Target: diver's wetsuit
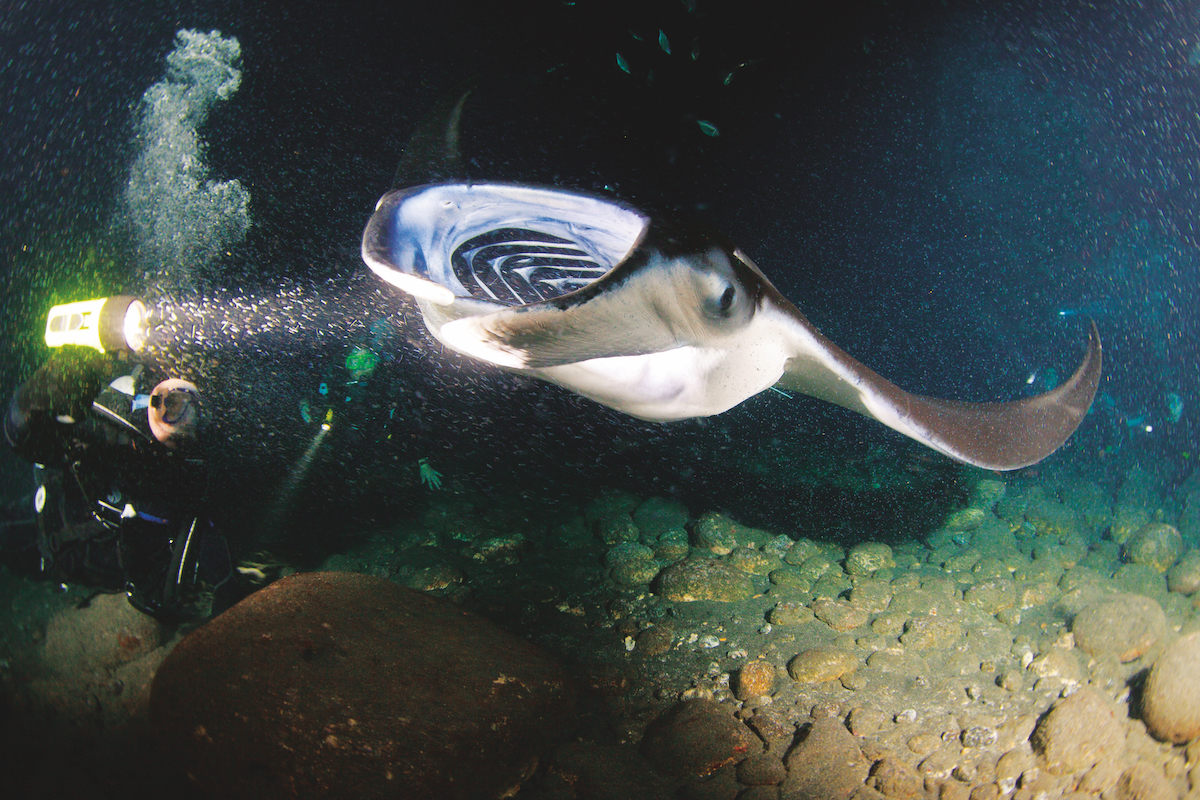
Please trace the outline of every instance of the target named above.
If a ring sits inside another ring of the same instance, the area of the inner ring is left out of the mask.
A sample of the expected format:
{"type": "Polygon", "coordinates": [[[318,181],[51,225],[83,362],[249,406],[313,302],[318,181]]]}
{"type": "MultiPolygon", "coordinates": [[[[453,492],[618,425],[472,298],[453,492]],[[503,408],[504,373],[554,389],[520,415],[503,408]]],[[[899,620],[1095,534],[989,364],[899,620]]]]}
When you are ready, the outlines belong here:
{"type": "Polygon", "coordinates": [[[81,348],[63,348],[12,395],[3,424],[5,439],[17,454],[35,463],[36,562],[28,565],[44,578],[112,591],[125,590],[135,608],[165,620],[185,613],[198,578],[215,587],[214,613],[237,597],[224,597],[235,588],[227,547],[203,511],[206,474],[194,441],[172,451],[154,439],[145,410],[154,383],[140,365],[115,360],[81,348]]]}

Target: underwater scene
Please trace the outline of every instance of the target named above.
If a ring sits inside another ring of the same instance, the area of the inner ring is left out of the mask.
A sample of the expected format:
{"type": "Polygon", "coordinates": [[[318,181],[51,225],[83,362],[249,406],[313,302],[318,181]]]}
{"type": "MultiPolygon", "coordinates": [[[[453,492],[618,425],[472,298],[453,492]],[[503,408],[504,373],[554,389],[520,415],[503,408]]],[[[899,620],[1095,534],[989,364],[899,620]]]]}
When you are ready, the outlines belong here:
{"type": "Polygon", "coordinates": [[[0,373],[0,796],[7,798],[340,798],[580,800],[1200,800],[1200,320],[1200,4],[1159,1],[848,0],[839,4],[681,0],[296,2],[13,0],[0,5],[0,373]]]}

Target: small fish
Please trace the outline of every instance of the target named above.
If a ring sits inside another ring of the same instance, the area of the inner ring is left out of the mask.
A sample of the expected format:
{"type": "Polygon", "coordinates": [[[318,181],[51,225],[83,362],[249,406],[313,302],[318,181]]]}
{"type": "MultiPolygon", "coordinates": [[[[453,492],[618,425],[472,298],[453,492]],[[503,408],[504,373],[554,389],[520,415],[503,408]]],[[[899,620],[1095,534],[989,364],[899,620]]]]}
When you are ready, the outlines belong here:
{"type": "Polygon", "coordinates": [[[702,120],[697,120],[697,123],[703,133],[708,136],[712,137],[716,137],[720,135],[719,129],[712,123],[706,120],[700,119],[702,120]]]}
{"type": "Polygon", "coordinates": [[[750,59],[737,65],[725,73],[722,82],[726,86],[730,85],[738,71],[748,67],[752,67],[760,63],[763,59],[750,59]]]}
{"type": "Polygon", "coordinates": [[[627,74],[632,74],[631,68],[626,60],[620,52],[616,52],[616,62],[618,67],[627,74]]]}
{"type": "Polygon", "coordinates": [[[658,36],[658,43],[660,47],[666,54],[670,55],[671,51],[669,41],[664,31],[663,32],[660,28],[658,36]]]}

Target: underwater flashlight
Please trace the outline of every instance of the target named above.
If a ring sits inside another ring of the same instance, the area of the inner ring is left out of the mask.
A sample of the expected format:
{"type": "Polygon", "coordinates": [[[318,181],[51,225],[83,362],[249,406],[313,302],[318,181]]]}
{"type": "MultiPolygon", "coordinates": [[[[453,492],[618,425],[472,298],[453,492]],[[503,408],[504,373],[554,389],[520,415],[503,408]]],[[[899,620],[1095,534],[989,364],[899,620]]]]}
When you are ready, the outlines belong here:
{"type": "Polygon", "coordinates": [[[148,333],[148,310],[141,300],[126,294],[110,297],[53,306],[48,315],[45,336],[47,346],[56,347],[71,344],[92,347],[102,352],[123,350],[137,352],[144,346],[148,333]]]}

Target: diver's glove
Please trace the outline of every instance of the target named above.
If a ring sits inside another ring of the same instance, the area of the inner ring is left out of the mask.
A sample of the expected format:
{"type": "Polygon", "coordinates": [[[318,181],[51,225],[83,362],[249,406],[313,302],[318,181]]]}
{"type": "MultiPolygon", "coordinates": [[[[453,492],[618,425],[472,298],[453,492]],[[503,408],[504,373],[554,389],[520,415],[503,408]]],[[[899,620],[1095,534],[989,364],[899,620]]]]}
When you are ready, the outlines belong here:
{"type": "Polygon", "coordinates": [[[421,482],[430,488],[436,490],[441,488],[441,473],[434,469],[428,462],[428,458],[422,458],[418,460],[419,473],[421,482]]]}
{"type": "Polygon", "coordinates": [[[83,420],[94,399],[100,394],[107,367],[107,361],[104,355],[89,347],[66,345],[52,355],[17,392],[15,398],[18,406],[25,415],[42,414],[62,423],[71,423],[83,420]]]}

